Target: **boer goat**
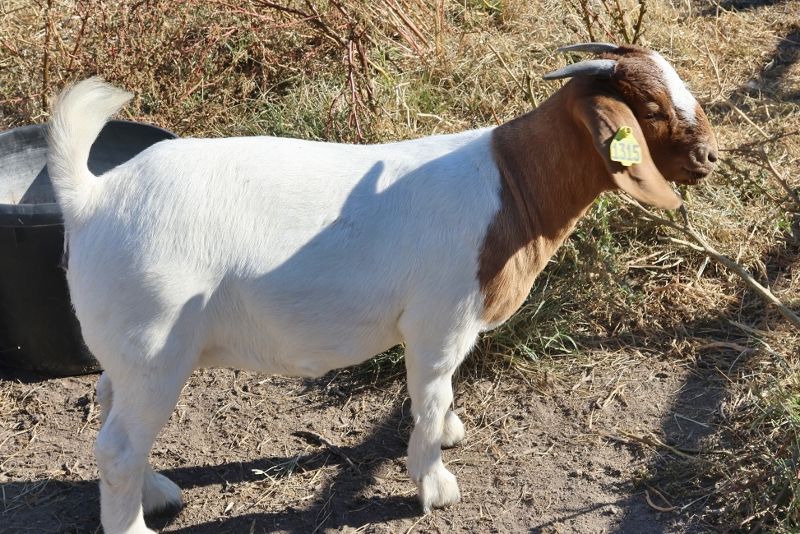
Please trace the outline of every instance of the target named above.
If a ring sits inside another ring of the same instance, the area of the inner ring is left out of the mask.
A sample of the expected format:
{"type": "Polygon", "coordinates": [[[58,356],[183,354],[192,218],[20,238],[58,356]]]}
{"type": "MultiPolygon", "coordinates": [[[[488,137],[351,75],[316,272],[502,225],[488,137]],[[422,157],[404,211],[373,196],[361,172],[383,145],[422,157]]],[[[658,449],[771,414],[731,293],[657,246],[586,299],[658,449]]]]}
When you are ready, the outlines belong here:
{"type": "Polygon", "coordinates": [[[546,75],[546,79],[573,78],[535,110],[500,126],[388,144],[360,146],[266,137],[167,140],[157,144],[100,177],[87,170],[89,149],[104,124],[131,96],[93,77],[64,91],[54,106],[49,133],[49,170],[64,217],[69,247],[68,283],[86,343],[105,371],[97,385],[103,420],[95,448],[100,475],[102,524],[107,534],[148,532],[142,513],[182,503],[178,486],[148,466],[151,444],[173,410],[186,378],[198,367],[219,366],[314,378],[336,368],[356,364],[396,344],[405,343],[405,361],[414,422],[408,453],[408,470],[425,511],[459,501],[457,480],[443,465],[440,447],[457,444],[465,435],[463,424],[451,410],[453,373],[480,333],[502,324],[523,303],[538,273],[601,192],[618,189],[651,206],[676,209],[682,203],[666,181],[693,184],[713,170],[717,155],[716,141],[705,114],[671,66],[657,53],[637,47],[593,43],[562,49],[601,55],[546,75]],[[627,142],[626,155],[614,157],[614,142],[627,142]]]}

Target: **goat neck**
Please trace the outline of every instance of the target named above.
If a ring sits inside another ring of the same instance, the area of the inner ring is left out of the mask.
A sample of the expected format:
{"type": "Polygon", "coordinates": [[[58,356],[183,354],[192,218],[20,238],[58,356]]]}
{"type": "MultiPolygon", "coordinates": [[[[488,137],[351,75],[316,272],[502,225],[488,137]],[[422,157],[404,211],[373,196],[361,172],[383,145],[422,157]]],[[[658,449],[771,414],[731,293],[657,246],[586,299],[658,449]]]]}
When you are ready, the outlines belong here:
{"type": "Polygon", "coordinates": [[[501,176],[501,207],[490,226],[481,251],[478,276],[484,299],[483,319],[488,326],[495,326],[510,317],[525,300],[537,276],[557,249],[568,236],[599,194],[615,187],[593,147],[593,141],[587,131],[576,120],[570,111],[586,89],[586,84],[571,82],[535,110],[502,125],[493,130],[493,154],[501,176]]]}

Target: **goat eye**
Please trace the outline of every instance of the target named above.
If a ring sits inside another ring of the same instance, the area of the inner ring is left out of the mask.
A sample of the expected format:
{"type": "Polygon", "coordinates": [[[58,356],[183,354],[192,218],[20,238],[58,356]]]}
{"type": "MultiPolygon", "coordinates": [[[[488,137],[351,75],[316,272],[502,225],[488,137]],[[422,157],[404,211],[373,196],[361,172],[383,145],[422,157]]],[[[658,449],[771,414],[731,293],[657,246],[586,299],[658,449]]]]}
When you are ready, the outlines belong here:
{"type": "Polygon", "coordinates": [[[644,119],[650,121],[662,118],[663,116],[662,110],[660,106],[654,102],[648,102],[642,107],[642,111],[644,119]]]}

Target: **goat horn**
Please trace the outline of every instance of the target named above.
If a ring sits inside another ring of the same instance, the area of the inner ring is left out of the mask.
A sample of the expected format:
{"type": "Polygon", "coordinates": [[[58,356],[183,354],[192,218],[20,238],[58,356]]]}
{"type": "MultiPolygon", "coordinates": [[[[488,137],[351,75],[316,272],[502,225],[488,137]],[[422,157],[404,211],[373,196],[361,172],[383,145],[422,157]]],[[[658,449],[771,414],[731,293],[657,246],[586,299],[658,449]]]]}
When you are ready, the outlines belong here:
{"type": "Polygon", "coordinates": [[[574,52],[585,52],[598,54],[608,52],[613,52],[617,50],[618,46],[613,44],[600,42],[594,42],[590,43],[581,43],[559,47],[556,51],[561,53],[574,52]]]}
{"type": "Polygon", "coordinates": [[[562,68],[543,75],[543,79],[550,80],[568,78],[579,76],[591,76],[605,78],[611,77],[618,61],[609,59],[592,59],[568,65],[562,68]]]}

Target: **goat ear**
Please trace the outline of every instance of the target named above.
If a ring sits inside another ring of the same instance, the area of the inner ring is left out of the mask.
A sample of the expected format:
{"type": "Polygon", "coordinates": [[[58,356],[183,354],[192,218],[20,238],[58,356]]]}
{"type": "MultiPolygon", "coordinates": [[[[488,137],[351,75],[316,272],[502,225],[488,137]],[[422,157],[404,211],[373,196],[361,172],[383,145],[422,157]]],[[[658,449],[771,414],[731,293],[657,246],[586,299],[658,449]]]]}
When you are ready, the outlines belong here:
{"type": "Polygon", "coordinates": [[[633,113],[627,105],[619,99],[606,95],[599,95],[586,99],[582,99],[576,110],[579,117],[593,139],[595,148],[603,160],[606,168],[616,186],[628,193],[637,200],[659,208],[672,209],[680,207],[681,200],[672,189],[653,162],[642,131],[633,113]],[[631,133],[641,148],[641,162],[627,167],[611,159],[610,144],[619,129],[626,126],[631,128],[631,133]]]}

